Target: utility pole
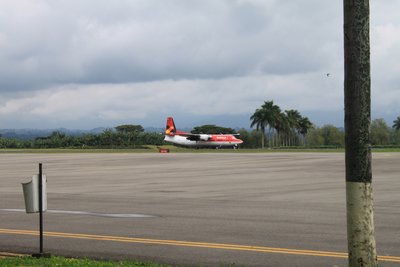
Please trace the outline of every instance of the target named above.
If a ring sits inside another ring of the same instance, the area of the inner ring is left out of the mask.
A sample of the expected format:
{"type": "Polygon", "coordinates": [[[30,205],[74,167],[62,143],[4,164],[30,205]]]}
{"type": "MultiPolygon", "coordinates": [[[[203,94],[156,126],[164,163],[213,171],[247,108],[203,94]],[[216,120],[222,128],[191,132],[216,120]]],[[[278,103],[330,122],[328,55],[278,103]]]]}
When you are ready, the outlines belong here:
{"type": "Polygon", "coordinates": [[[349,266],[378,266],[374,234],[373,205],[370,137],[370,124],[371,116],[370,108],[371,104],[370,95],[371,84],[370,69],[369,10],[369,0],[344,0],[344,84],[345,106],[345,135],[346,189],[347,229],[349,260],[349,266]]]}

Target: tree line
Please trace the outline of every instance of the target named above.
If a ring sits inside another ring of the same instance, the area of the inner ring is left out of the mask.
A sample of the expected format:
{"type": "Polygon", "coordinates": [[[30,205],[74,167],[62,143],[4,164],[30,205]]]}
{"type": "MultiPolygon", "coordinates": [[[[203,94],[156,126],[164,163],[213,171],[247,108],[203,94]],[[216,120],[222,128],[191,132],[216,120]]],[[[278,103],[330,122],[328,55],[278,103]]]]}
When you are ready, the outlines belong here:
{"type": "MultiPolygon", "coordinates": [[[[370,130],[370,142],[373,147],[392,147],[390,146],[399,147],[400,145],[400,117],[398,117],[393,123],[392,127],[389,127],[385,120],[381,118],[376,119],[372,120],[370,130]]],[[[344,147],[344,130],[339,129],[332,125],[326,125],[320,128],[316,127],[311,129],[306,138],[308,146],[313,147],[323,146],[338,147],[344,147]]]]}
{"type": "Polygon", "coordinates": [[[13,138],[0,138],[0,148],[142,148],[146,145],[164,145],[164,136],[159,133],[154,133],[144,132],[142,125],[121,125],[112,129],[108,129],[99,134],[86,134],[79,136],[67,135],[59,131],[55,131],[48,136],[44,137],[39,137],[32,140],[20,140],[13,138]]]}
{"type": "MultiPolygon", "coordinates": [[[[344,147],[344,130],[329,124],[321,127],[316,127],[308,118],[301,115],[299,111],[293,109],[282,111],[280,107],[274,104],[273,101],[265,101],[263,105],[255,111],[250,118],[251,122],[251,127],[256,126],[256,130],[252,132],[239,131],[244,142],[243,146],[254,148],[260,147],[264,149],[266,142],[270,148],[280,147],[303,147],[340,148],[344,147]]],[[[387,125],[384,119],[376,119],[371,122],[370,137],[371,145],[376,146],[400,146],[400,116],[395,119],[391,128],[387,125]]]]}
{"type": "MultiPolygon", "coordinates": [[[[251,117],[251,125],[256,126],[254,130],[241,129],[237,131],[235,129],[212,125],[205,125],[192,128],[192,133],[216,134],[220,133],[225,134],[239,133],[242,140],[244,141],[240,148],[265,148],[265,144],[271,148],[289,148],[297,147],[320,148],[340,148],[344,147],[344,130],[332,125],[325,125],[321,127],[317,127],[310,122],[308,118],[304,117],[297,110],[287,110],[283,112],[271,100],[263,104],[251,117]]],[[[67,135],[59,131],[55,131],[48,136],[44,137],[39,137],[32,140],[21,140],[13,138],[5,138],[0,136],[0,148],[142,148],[146,145],[152,145],[159,146],[168,144],[163,141],[164,135],[160,133],[149,132],[145,132],[141,125],[121,125],[112,129],[108,129],[99,134],[67,135]]],[[[384,119],[376,119],[372,121],[370,134],[371,144],[376,147],[383,146],[400,146],[400,115],[393,123],[392,127],[388,126],[384,119]]]]}

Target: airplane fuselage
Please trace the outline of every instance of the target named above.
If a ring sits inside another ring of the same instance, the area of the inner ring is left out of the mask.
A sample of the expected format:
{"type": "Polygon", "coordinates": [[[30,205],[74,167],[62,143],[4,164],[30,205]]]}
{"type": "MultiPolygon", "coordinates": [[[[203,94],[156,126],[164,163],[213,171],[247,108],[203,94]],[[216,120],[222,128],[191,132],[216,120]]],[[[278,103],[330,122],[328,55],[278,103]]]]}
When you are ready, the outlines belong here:
{"type": "Polygon", "coordinates": [[[234,136],[230,135],[205,135],[203,136],[208,136],[207,140],[188,140],[186,136],[174,135],[175,136],[166,135],[164,139],[165,141],[173,143],[178,145],[194,147],[236,147],[243,142],[241,141],[243,140],[238,139],[234,136]]]}
{"type": "Polygon", "coordinates": [[[237,138],[236,139],[237,134],[195,134],[184,132],[177,130],[174,121],[172,117],[168,117],[166,127],[164,140],[172,143],[178,145],[192,147],[216,147],[214,148],[230,147],[237,148],[239,144],[243,143],[243,141],[237,138]]]}

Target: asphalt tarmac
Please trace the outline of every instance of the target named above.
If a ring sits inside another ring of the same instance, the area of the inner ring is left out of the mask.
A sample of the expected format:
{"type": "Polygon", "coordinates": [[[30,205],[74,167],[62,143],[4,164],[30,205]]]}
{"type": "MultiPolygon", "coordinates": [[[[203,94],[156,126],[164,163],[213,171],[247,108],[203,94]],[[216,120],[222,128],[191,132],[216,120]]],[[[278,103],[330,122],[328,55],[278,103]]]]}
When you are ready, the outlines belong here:
{"type": "MultiPolygon", "coordinates": [[[[0,154],[0,251],[16,253],[37,253],[39,248],[38,233],[38,214],[25,214],[21,183],[29,181],[42,161],[48,180],[48,212],[44,214],[45,251],[58,255],[112,259],[136,259],[144,261],[154,261],[182,266],[266,266],[347,266],[346,219],[344,153],[225,153],[205,154],[201,153],[161,154],[77,154],[0,154]]],[[[400,153],[374,153],[373,158],[373,183],[375,194],[375,227],[378,253],[381,257],[380,266],[400,266],[400,153]]]]}

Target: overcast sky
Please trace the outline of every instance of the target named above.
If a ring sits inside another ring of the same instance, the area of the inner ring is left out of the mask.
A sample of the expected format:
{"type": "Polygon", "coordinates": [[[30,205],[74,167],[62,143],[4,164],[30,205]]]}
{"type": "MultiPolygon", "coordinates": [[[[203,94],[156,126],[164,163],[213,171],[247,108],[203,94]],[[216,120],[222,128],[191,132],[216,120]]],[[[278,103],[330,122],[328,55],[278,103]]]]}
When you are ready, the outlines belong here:
{"type": "MultiPolygon", "coordinates": [[[[215,124],[232,127],[249,127],[249,117],[264,101],[272,100],[283,109],[297,109],[317,125],[330,124],[343,127],[343,1],[301,0],[83,0],[0,0],[0,128],[55,128],[88,129],[100,126],[111,127],[122,124],[140,124],[144,126],[164,127],[166,116],[174,116],[178,127],[190,127],[203,124],[215,124]]],[[[389,125],[400,113],[400,0],[371,1],[372,118],[385,118],[389,125]]]]}

